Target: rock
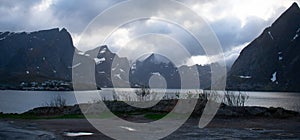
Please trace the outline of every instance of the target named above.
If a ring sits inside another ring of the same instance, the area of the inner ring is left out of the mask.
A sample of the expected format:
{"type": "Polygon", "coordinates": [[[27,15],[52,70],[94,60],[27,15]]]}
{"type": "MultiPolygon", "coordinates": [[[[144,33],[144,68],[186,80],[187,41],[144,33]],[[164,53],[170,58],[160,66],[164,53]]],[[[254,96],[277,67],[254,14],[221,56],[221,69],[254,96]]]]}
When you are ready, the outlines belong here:
{"type": "Polygon", "coordinates": [[[276,111],[273,116],[276,117],[286,117],[284,116],[288,114],[285,114],[283,108],[277,108],[276,111]]]}
{"type": "Polygon", "coordinates": [[[245,110],[250,114],[248,115],[255,116],[260,116],[264,114],[267,110],[266,108],[262,107],[245,107],[245,110]]]}
{"type": "Polygon", "coordinates": [[[238,115],[236,113],[228,109],[219,109],[217,113],[217,116],[230,116],[228,117],[233,116],[238,115]]]}
{"type": "Polygon", "coordinates": [[[80,110],[79,105],[73,105],[75,106],[66,107],[64,108],[63,113],[64,115],[73,114],[82,114],[81,109],[80,110]]]}
{"type": "Polygon", "coordinates": [[[39,108],[35,108],[24,113],[22,114],[27,114],[40,116],[53,115],[59,115],[63,114],[62,111],[62,109],[60,109],[57,107],[37,107],[39,108]]]}

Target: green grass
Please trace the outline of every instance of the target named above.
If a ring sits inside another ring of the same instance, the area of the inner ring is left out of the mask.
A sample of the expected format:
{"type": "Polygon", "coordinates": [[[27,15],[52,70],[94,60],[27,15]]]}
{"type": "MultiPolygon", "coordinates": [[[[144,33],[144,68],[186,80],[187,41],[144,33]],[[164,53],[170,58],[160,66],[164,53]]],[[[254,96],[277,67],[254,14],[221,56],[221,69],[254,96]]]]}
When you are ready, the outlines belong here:
{"type": "Polygon", "coordinates": [[[169,114],[165,113],[148,113],[144,115],[145,118],[153,120],[158,120],[164,117],[165,117],[169,119],[181,119],[186,117],[186,114],[173,113],[169,114]]]}
{"type": "Polygon", "coordinates": [[[83,119],[87,117],[90,118],[101,119],[110,118],[115,116],[108,112],[104,112],[100,114],[86,115],[74,114],[62,115],[44,116],[40,116],[32,114],[0,114],[0,119],[28,119],[32,120],[41,119],[83,119]]]}
{"type": "MultiPolygon", "coordinates": [[[[118,116],[126,115],[131,116],[139,115],[143,115],[144,118],[154,120],[158,120],[166,116],[168,114],[164,112],[123,112],[116,112],[113,114],[110,113],[112,112],[104,112],[100,114],[81,115],[77,114],[64,115],[48,116],[39,116],[32,114],[0,114],[0,119],[28,119],[32,120],[41,119],[85,119],[87,116],[87,118],[96,119],[102,119],[111,118],[115,116],[115,115],[118,116]]],[[[182,116],[183,115],[173,113],[168,115],[168,118],[177,118],[182,116]]]]}
{"type": "Polygon", "coordinates": [[[0,114],[0,119],[29,119],[33,120],[38,119],[76,119],[85,118],[84,115],[78,115],[74,114],[70,115],[66,115],[52,116],[38,116],[30,114],[0,114]]]}
{"type": "Polygon", "coordinates": [[[38,117],[33,115],[31,115],[25,114],[27,115],[23,114],[0,114],[0,119],[9,119],[7,118],[12,119],[38,119],[38,117]]]}
{"type": "Polygon", "coordinates": [[[68,115],[54,116],[46,117],[43,119],[82,119],[86,117],[83,115],[74,114],[70,114],[68,115]]]}
{"type": "Polygon", "coordinates": [[[87,114],[86,117],[88,118],[101,119],[112,118],[114,115],[109,112],[102,112],[101,114],[97,114],[93,115],[95,114],[91,115],[87,114]]]}
{"type": "Polygon", "coordinates": [[[163,113],[158,113],[160,114],[156,113],[149,114],[151,113],[147,114],[145,114],[144,117],[148,119],[154,120],[158,120],[162,118],[167,114],[163,113]]]}

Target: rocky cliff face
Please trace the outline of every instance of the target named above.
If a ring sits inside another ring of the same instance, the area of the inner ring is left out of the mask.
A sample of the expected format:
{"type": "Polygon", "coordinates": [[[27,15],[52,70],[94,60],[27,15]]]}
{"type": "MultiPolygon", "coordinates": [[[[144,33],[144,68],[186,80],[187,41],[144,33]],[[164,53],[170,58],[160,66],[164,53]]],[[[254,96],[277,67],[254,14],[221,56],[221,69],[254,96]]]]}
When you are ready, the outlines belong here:
{"type": "Polygon", "coordinates": [[[300,10],[297,4],[295,2],[291,7],[284,12],[271,26],[266,28],[263,33],[243,49],[238,58],[233,65],[228,75],[227,80],[227,88],[233,90],[256,90],[279,91],[300,91],[300,19],[300,10]]]}
{"type": "MultiPolygon", "coordinates": [[[[153,76],[158,78],[156,82],[162,82],[162,80],[166,82],[165,84],[167,84],[165,86],[169,88],[181,88],[180,76],[178,70],[174,64],[169,60],[165,57],[161,55],[153,53],[147,57],[143,60],[137,60],[137,62],[133,64],[131,68],[130,77],[131,85],[134,87],[146,86],[148,87],[150,86],[149,79],[153,76]]],[[[164,85],[155,85],[158,86],[154,88],[157,88],[164,85]]]]}
{"type": "Polygon", "coordinates": [[[106,45],[104,45],[92,50],[86,52],[90,57],[92,59],[95,61],[95,72],[96,82],[99,87],[115,87],[122,88],[129,87],[128,73],[130,68],[128,59],[120,57],[114,53],[112,53],[106,45]],[[93,59],[92,56],[97,56],[93,59]]]}
{"type": "Polygon", "coordinates": [[[64,29],[60,30],[58,29],[45,30],[36,32],[27,33],[23,32],[22,33],[4,32],[0,33],[0,82],[9,83],[18,83],[22,81],[40,81],[48,79],[58,79],[70,81],[71,79],[72,56],[76,50],[73,45],[71,37],[69,33],[64,29]]]}
{"type": "MultiPolygon", "coordinates": [[[[173,64],[166,58],[158,54],[150,54],[141,59],[138,59],[136,62],[130,63],[128,59],[124,57],[120,57],[116,54],[111,52],[107,46],[101,46],[93,50],[87,51],[86,54],[95,61],[95,73],[97,85],[100,87],[116,87],[120,88],[131,87],[149,87],[149,81],[152,76],[159,76],[156,78],[164,78],[166,84],[165,88],[181,88],[181,83],[180,72],[187,73],[191,71],[189,66],[183,66],[177,67],[173,64]],[[92,56],[97,56],[93,59],[92,56]]],[[[201,82],[200,87],[203,88],[209,88],[211,79],[210,78],[211,73],[209,65],[204,66],[196,65],[197,71],[201,82]]]]}

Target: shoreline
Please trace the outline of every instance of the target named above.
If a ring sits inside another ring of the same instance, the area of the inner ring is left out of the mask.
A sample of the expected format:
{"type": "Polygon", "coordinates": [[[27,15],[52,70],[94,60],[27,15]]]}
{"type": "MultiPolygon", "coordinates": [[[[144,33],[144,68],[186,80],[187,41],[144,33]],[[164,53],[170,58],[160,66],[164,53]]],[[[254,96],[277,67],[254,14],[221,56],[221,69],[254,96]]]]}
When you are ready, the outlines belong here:
{"type": "MultiPolygon", "coordinates": [[[[156,114],[168,114],[176,105],[178,100],[174,99],[170,100],[161,100],[155,105],[149,108],[139,108],[131,106],[121,101],[104,101],[106,106],[105,108],[99,103],[86,103],[71,105],[53,106],[49,106],[37,107],[29,110],[22,113],[6,113],[0,112],[0,118],[10,117],[15,118],[20,118],[24,117],[30,120],[30,117],[36,118],[45,117],[43,118],[51,117],[76,116],[91,114],[93,115],[108,112],[112,112],[116,114],[122,115],[138,114],[150,112],[156,114]]],[[[258,117],[285,118],[297,116],[300,116],[300,112],[295,111],[282,108],[283,107],[273,107],[251,106],[231,106],[221,103],[219,107],[215,116],[230,117],[258,117]]],[[[198,100],[192,113],[190,114],[193,116],[198,116],[202,114],[202,112],[206,105],[206,101],[198,100]]],[[[185,102],[188,102],[193,99],[186,99],[185,102]]],[[[132,101],[134,104],[138,104],[140,102],[132,101]]],[[[142,103],[153,103],[150,101],[146,101],[142,103]]]]}
{"type": "MultiPolygon", "coordinates": [[[[93,91],[97,89],[84,89],[80,90],[76,89],[77,90],[71,89],[52,89],[54,90],[48,89],[49,90],[43,89],[30,89],[12,88],[0,88],[0,91],[32,91],[64,91],[68,92],[69,91],[93,91]]],[[[227,91],[244,92],[276,92],[293,93],[299,93],[300,95],[300,91],[296,91],[290,90],[292,91],[282,90],[251,90],[230,89],[220,90],[222,91],[227,91]]],[[[185,89],[171,88],[166,90],[194,90],[211,91],[219,91],[219,90],[201,89],[185,89]]],[[[123,88],[119,88],[108,87],[104,88],[98,88],[97,91],[100,91],[104,89],[125,89],[123,88]]],[[[127,88],[130,89],[142,89],[138,87],[133,87],[131,88],[127,88]]]]}

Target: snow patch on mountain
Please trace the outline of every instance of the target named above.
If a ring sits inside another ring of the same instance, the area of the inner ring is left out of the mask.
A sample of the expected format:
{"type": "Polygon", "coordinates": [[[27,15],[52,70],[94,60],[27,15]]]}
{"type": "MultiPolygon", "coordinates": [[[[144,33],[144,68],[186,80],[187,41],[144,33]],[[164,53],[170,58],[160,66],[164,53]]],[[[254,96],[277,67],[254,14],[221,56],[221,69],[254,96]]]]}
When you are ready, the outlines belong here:
{"type": "Polygon", "coordinates": [[[296,34],[291,41],[294,41],[297,37],[298,39],[298,36],[300,35],[296,34]]]}
{"type": "Polygon", "coordinates": [[[120,75],[121,74],[115,74],[114,76],[120,79],[122,79],[120,75]]]}
{"type": "Polygon", "coordinates": [[[162,75],[158,72],[153,72],[152,75],[155,75],[159,76],[162,75]]]}
{"type": "Polygon", "coordinates": [[[6,37],[2,37],[1,39],[0,37],[0,41],[6,39],[6,37]]]}
{"type": "Polygon", "coordinates": [[[274,82],[277,80],[276,74],[277,76],[277,72],[275,72],[272,74],[272,78],[270,79],[273,83],[274,82]]]}
{"type": "Polygon", "coordinates": [[[97,72],[100,74],[104,74],[106,72],[102,71],[97,72]]]}
{"type": "Polygon", "coordinates": [[[107,59],[103,58],[94,58],[94,62],[95,60],[96,64],[99,64],[105,61],[107,59]]]}
{"type": "Polygon", "coordinates": [[[78,52],[79,55],[84,55],[86,53],[82,52],[78,52]]]}
{"type": "Polygon", "coordinates": [[[249,76],[246,76],[240,75],[242,76],[238,76],[243,79],[249,79],[253,77],[249,76]]]}
{"type": "Polygon", "coordinates": [[[271,31],[268,31],[268,33],[272,40],[274,40],[274,38],[271,33],[271,31]]]}
{"type": "Polygon", "coordinates": [[[107,48],[103,48],[99,53],[101,54],[106,52],[107,48]]]}
{"type": "Polygon", "coordinates": [[[136,68],[136,63],[133,63],[131,67],[132,70],[135,70],[136,68]]]}

